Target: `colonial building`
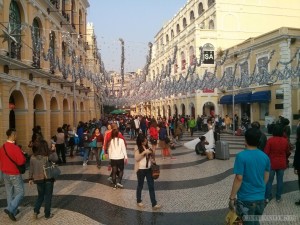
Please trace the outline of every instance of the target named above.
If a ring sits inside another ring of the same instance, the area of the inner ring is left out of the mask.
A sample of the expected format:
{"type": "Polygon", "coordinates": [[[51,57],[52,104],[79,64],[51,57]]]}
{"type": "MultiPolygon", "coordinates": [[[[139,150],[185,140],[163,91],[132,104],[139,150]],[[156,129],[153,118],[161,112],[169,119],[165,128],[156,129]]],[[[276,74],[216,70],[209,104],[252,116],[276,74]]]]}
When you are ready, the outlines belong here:
{"type": "Polygon", "coordinates": [[[95,40],[87,37],[86,16],[89,5],[88,0],[35,0],[6,0],[0,2],[0,93],[0,141],[4,142],[6,138],[5,131],[9,128],[15,128],[18,132],[18,143],[26,149],[32,134],[32,128],[36,125],[41,125],[43,134],[47,140],[56,133],[56,129],[65,123],[76,126],[80,120],[85,121],[100,116],[99,106],[95,102],[99,102],[99,98],[93,95],[97,89],[99,66],[99,55],[88,53],[89,46],[95,46],[95,40]]]}
{"type": "Polygon", "coordinates": [[[277,119],[281,115],[290,120],[292,126],[296,126],[300,118],[300,66],[300,29],[283,27],[250,39],[226,49],[228,52],[227,58],[222,66],[218,69],[217,74],[219,78],[226,74],[224,78],[230,78],[227,80],[235,85],[219,90],[220,113],[230,115],[237,114],[240,119],[243,114],[247,114],[251,119],[251,121],[259,121],[263,126],[277,119]]]}
{"type": "MultiPolygon", "coordinates": [[[[169,78],[177,80],[181,77],[190,79],[190,68],[196,65],[195,74],[201,79],[206,72],[215,75],[215,59],[222,54],[224,50],[251,37],[255,37],[259,35],[278,28],[282,26],[289,26],[300,20],[300,1],[296,0],[292,0],[287,3],[285,0],[272,1],[250,0],[188,0],[178,13],[165,24],[163,26],[156,35],[153,47],[153,54],[152,61],[150,66],[148,80],[162,79],[169,78]]],[[[204,113],[208,114],[213,111],[224,116],[219,110],[218,103],[219,100],[217,90],[213,90],[205,88],[187,92],[183,92],[176,95],[159,98],[151,101],[151,113],[156,116],[159,114],[165,116],[177,114],[186,114],[196,116],[204,113]]]]}

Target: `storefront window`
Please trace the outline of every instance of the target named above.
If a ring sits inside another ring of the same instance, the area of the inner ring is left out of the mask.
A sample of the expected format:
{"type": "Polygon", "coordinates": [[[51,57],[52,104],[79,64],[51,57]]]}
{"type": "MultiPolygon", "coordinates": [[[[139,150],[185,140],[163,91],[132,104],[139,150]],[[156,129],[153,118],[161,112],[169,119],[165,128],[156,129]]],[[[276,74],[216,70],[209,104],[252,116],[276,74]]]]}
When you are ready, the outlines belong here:
{"type": "Polygon", "coordinates": [[[259,104],[260,114],[260,120],[264,120],[265,119],[265,115],[266,117],[269,113],[269,103],[261,103],[259,104]]]}

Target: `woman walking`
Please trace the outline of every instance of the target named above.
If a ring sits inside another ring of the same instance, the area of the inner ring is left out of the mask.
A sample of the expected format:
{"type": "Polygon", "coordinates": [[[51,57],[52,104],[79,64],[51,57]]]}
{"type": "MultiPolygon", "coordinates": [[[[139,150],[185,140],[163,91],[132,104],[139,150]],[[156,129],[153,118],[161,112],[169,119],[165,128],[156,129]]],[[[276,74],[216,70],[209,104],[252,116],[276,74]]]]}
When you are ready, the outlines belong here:
{"type": "Polygon", "coordinates": [[[161,154],[164,160],[166,156],[170,156],[171,159],[175,159],[177,158],[173,157],[170,149],[169,142],[170,141],[168,137],[167,136],[167,131],[164,123],[161,123],[161,126],[159,132],[159,145],[162,150],[161,149],[161,154]]]}
{"type": "Polygon", "coordinates": [[[145,177],[147,181],[149,193],[153,209],[160,209],[162,206],[158,204],[157,203],[155,195],[154,184],[154,179],[152,178],[151,169],[151,163],[155,163],[155,159],[153,157],[153,151],[149,148],[147,139],[144,135],[140,134],[141,135],[138,135],[136,143],[137,143],[137,147],[134,154],[135,158],[135,166],[134,168],[137,175],[138,184],[136,194],[137,201],[137,205],[142,208],[144,207],[141,196],[145,177]]]}
{"type": "Polygon", "coordinates": [[[34,217],[36,220],[40,213],[40,209],[43,202],[45,203],[45,207],[44,211],[46,220],[54,216],[51,213],[51,205],[54,183],[55,179],[46,179],[44,173],[43,166],[47,160],[54,162],[58,161],[58,157],[55,151],[55,148],[49,150],[48,144],[45,140],[41,140],[35,147],[36,148],[30,160],[29,181],[30,186],[34,183],[37,185],[38,197],[35,203],[34,208],[34,217]]]}
{"type": "Polygon", "coordinates": [[[59,160],[58,158],[58,163],[66,163],[66,156],[65,139],[65,134],[61,126],[57,128],[57,133],[55,137],[56,137],[55,144],[56,149],[57,153],[59,160]]]}
{"type": "Polygon", "coordinates": [[[100,130],[97,126],[94,131],[91,139],[94,140],[96,139],[96,143],[97,143],[95,148],[92,148],[92,152],[95,156],[96,158],[97,168],[100,168],[101,166],[101,159],[100,157],[102,149],[104,138],[100,131],[100,130]]]}
{"type": "Polygon", "coordinates": [[[264,152],[269,156],[271,164],[271,168],[268,182],[266,188],[265,198],[267,203],[272,199],[272,184],[274,179],[275,173],[276,175],[277,182],[276,195],[276,201],[279,202],[281,201],[281,196],[283,188],[283,179],[284,171],[287,167],[287,157],[289,153],[289,146],[288,141],[287,139],[283,137],[283,131],[282,126],[278,125],[275,125],[273,131],[273,137],[269,138],[265,147],[264,152]]]}
{"type": "Polygon", "coordinates": [[[113,129],[111,132],[111,139],[109,143],[108,150],[110,161],[111,159],[112,175],[113,189],[114,189],[118,188],[116,187],[123,188],[123,185],[121,184],[123,175],[124,168],[124,164],[127,164],[128,159],[126,149],[125,143],[123,139],[119,137],[119,133],[118,129],[113,129]],[[118,181],[117,183],[116,177],[118,171],[118,181]]]}

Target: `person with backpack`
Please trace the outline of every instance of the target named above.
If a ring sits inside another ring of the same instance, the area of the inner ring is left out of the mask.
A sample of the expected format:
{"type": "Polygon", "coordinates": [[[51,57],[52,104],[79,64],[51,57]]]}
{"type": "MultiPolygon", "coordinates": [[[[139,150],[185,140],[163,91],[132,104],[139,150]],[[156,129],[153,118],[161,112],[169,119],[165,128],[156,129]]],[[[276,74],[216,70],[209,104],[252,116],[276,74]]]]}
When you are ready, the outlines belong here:
{"type": "Polygon", "coordinates": [[[84,152],[83,161],[83,166],[87,166],[87,163],[88,161],[91,148],[90,149],[89,145],[91,141],[91,136],[88,132],[88,128],[84,128],[84,131],[82,136],[84,152]]]}
{"type": "Polygon", "coordinates": [[[162,150],[161,149],[161,154],[164,160],[166,156],[170,156],[171,159],[175,159],[177,158],[173,157],[169,146],[170,140],[167,135],[167,131],[164,123],[162,123],[160,124],[159,137],[159,146],[160,146],[162,150]]]}

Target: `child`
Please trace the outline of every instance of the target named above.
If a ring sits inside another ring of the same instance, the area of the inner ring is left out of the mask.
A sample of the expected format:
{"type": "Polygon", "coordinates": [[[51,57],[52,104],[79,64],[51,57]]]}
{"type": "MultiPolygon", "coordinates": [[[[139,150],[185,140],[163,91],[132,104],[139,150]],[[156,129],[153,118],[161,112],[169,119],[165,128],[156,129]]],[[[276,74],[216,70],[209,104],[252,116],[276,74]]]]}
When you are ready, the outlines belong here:
{"type": "Polygon", "coordinates": [[[196,154],[201,154],[202,156],[206,155],[206,151],[205,153],[206,150],[205,145],[206,145],[210,144],[206,141],[206,137],[205,136],[201,136],[200,138],[199,136],[200,141],[195,147],[196,154]]]}

